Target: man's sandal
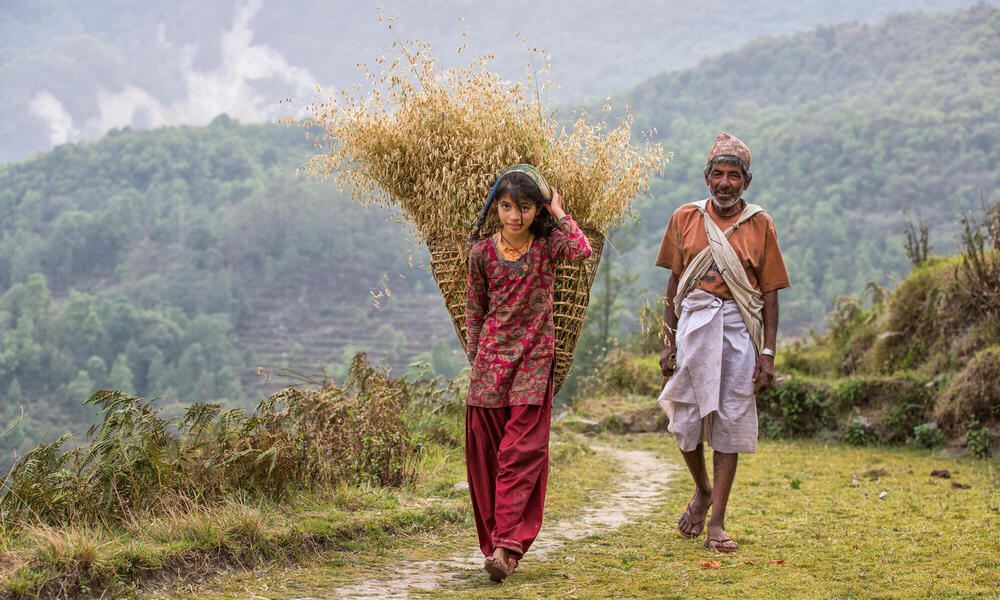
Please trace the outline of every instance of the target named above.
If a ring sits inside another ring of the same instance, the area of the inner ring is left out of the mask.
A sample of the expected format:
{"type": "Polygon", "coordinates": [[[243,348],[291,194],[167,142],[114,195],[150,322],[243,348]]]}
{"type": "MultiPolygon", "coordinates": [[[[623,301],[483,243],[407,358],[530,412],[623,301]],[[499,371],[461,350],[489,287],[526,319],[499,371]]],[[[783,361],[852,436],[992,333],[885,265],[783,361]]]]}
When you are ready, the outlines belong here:
{"type": "Polygon", "coordinates": [[[509,569],[493,556],[485,558],[484,568],[489,575],[491,581],[497,582],[501,582],[507,578],[513,571],[513,569],[509,569]]]}
{"type": "Polygon", "coordinates": [[[704,547],[719,552],[736,552],[738,548],[738,544],[730,538],[727,537],[723,538],[716,538],[708,537],[704,543],[704,547]]]}
{"type": "Polygon", "coordinates": [[[691,539],[699,537],[704,528],[705,518],[703,517],[701,521],[694,521],[690,511],[690,503],[694,501],[693,497],[686,507],[682,518],[678,520],[677,530],[683,537],[691,539]],[[690,534],[684,531],[681,527],[681,519],[685,519],[695,528],[690,534]]]}

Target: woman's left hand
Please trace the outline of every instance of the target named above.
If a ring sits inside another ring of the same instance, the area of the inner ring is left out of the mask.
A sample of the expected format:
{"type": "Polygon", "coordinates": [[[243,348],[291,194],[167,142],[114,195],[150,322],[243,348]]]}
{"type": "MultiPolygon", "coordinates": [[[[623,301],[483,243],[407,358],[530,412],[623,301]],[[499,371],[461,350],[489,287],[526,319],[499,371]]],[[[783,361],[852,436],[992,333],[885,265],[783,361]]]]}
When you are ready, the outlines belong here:
{"type": "Polygon", "coordinates": [[[546,207],[549,213],[557,220],[565,216],[566,214],[562,206],[562,199],[555,187],[550,186],[552,197],[550,202],[546,207]]]}

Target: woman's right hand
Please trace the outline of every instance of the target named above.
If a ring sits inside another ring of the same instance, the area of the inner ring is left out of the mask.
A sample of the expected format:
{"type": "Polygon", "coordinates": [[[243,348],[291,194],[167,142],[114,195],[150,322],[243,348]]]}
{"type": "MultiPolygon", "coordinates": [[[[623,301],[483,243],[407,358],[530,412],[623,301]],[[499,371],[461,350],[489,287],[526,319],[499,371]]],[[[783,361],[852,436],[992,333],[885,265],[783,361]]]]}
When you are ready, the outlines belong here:
{"type": "Polygon", "coordinates": [[[676,350],[675,341],[667,340],[664,344],[659,363],[661,368],[661,373],[666,377],[671,377],[676,368],[676,350]]]}

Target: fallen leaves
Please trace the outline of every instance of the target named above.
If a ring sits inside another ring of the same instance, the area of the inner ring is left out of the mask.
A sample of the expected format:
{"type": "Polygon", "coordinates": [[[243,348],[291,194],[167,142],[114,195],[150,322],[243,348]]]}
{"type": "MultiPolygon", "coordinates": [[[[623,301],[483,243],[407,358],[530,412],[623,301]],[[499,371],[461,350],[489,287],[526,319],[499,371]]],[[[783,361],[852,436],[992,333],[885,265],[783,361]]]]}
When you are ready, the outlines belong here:
{"type": "MultiPolygon", "coordinates": [[[[721,568],[723,564],[722,561],[714,560],[708,560],[704,561],[696,561],[696,564],[700,566],[703,569],[717,569],[721,568]]],[[[785,564],[785,559],[772,559],[768,560],[768,564],[774,564],[781,565],[785,564]]],[[[756,565],[756,562],[751,560],[744,560],[743,564],[750,566],[756,565]]]]}

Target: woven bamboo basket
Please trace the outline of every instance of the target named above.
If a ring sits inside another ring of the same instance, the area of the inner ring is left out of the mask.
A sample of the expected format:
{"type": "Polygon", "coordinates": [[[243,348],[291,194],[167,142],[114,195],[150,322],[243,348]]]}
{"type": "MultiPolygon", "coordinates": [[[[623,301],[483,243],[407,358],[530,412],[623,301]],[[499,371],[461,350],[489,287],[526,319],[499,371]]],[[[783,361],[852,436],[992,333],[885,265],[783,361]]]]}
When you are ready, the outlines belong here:
{"type": "MultiPolygon", "coordinates": [[[[569,372],[589,301],[591,287],[601,258],[605,237],[599,230],[586,224],[580,224],[581,229],[587,237],[593,254],[583,262],[559,262],[556,268],[553,286],[553,312],[555,333],[554,394],[559,391],[569,372]]],[[[431,270],[436,281],[460,341],[464,349],[466,345],[466,329],[465,316],[468,275],[467,258],[471,245],[464,236],[448,233],[430,235],[426,240],[430,255],[431,270]]]]}

